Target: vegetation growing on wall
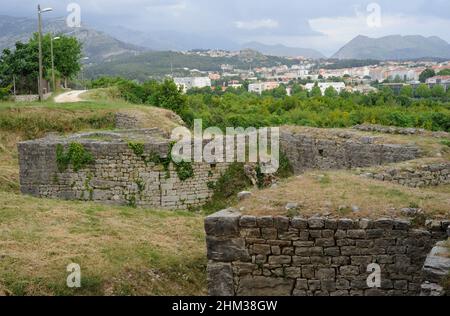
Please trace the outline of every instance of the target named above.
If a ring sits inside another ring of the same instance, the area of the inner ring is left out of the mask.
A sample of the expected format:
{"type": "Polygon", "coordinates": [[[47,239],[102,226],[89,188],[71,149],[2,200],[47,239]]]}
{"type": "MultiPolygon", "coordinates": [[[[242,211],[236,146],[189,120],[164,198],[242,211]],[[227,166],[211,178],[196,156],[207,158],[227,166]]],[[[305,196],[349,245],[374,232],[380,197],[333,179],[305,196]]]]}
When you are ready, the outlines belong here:
{"type": "Polygon", "coordinates": [[[178,176],[181,181],[185,181],[190,178],[194,177],[194,171],[191,162],[182,161],[178,162],[173,161],[172,152],[173,147],[175,143],[170,143],[168,152],[167,157],[162,157],[156,153],[152,152],[147,157],[145,154],[145,147],[143,143],[128,142],[128,146],[134,153],[138,157],[142,158],[145,164],[152,163],[157,165],[161,165],[166,173],[166,177],[170,179],[170,164],[172,163],[174,166],[178,176]]]}
{"type": "MultiPolygon", "coordinates": [[[[245,164],[243,163],[235,163],[230,166],[217,182],[213,182],[211,181],[207,183],[208,188],[214,191],[211,201],[205,205],[204,210],[208,213],[215,212],[215,211],[229,207],[239,192],[246,190],[252,186],[251,180],[246,176],[244,168],[245,164]]],[[[289,160],[285,154],[281,151],[280,156],[280,166],[275,176],[281,179],[291,177],[294,173],[293,168],[289,160]]],[[[264,187],[264,175],[261,171],[259,163],[256,167],[257,187],[261,189],[264,187]]]]}
{"type": "Polygon", "coordinates": [[[244,167],[244,163],[234,163],[230,165],[230,166],[214,185],[212,183],[210,184],[211,188],[214,187],[214,191],[212,199],[204,206],[204,210],[208,213],[212,213],[218,210],[223,209],[229,207],[229,203],[236,195],[238,193],[250,187],[252,184],[249,178],[245,174],[244,167]]]}
{"type": "Polygon", "coordinates": [[[77,172],[85,167],[85,166],[94,162],[94,159],[91,153],[85,149],[83,145],[79,143],[74,142],[69,144],[68,150],[65,152],[64,145],[58,144],[56,148],[56,159],[59,171],[64,172],[71,164],[74,171],[77,172]]]}

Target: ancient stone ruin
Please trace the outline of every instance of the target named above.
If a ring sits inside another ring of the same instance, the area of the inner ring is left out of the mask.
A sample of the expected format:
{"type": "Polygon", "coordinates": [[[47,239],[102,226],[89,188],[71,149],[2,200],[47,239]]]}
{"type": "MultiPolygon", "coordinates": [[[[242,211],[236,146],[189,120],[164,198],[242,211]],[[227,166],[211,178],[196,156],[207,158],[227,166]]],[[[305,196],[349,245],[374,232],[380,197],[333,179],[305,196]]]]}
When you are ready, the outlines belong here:
{"type": "Polygon", "coordinates": [[[429,282],[422,285],[424,281],[422,270],[426,257],[436,243],[446,238],[450,221],[430,221],[425,229],[415,229],[409,221],[383,218],[376,220],[363,219],[359,220],[343,219],[287,217],[279,216],[247,216],[230,209],[209,216],[205,221],[205,228],[207,236],[208,268],[208,287],[210,295],[219,296],[329,296],[420,295],[423,286],[424,294],[439,290],[439,277],[446,277],[450,268],[449,259],[435,259],[436,251],[430,256],[425,265],[429,282]],[[368,268],[373,262],[381,267],[381,288],[370,288],[367,282],[370,272],[368,268]]]}
{"type": "MultiPolygon", "coordinates": [[[[425,259],[435,245],[446,238],[450,221],[429,221],[426,228],[418,229],[409,221],[395,219],[361,220],[272,216],[249,216],[227,209],[205,219],[208,255],[208,287],[210,295],[420,295],[436,295],[441,292],[436,275],[442,278],[442,262],[433,251],[425,264],[425,259]],[[383,282],[379,288],[369,288],[367,284],[367,265],[377,263],[383,270],[383,282]]],[[[186,209],[203,205],[212,197],[214,185],[230,165],[226,163],[173,163],[171,157],[171,143],[166,134],[154,128],[116,131],[81,133],[65,137],[50,135],[46,138],[18,143],[21,192],[39,197],[79,200],[162,209],[186,209]]],[[[365,168],[376,168],[364,172],[365,177],[414,187],[448,184],[450,175],[449,164],[438,159],[430,164],[407,168],[383,165],[414,160],[424,156],[420,147],[407,143],[392,143],[381,136],[349,130],[325,130],[286,127],[281,131],[281,149],[297,175],[309,170],[323,170],[365,168]]],[[[121,118],[123,127],[130,125],[126,118],[121,118]]]]}
{"type": "MultiPolygon", "coordinates": [[[[172,209],[183,209],[204,205],[213,194],[213,185],[227,168],[228,164],[220,162],[216,164],[198,163],[178,166],[170,162],[170,141],[167,134],[157,129],[131,129],[118,131],[81,133],[65,137],[51,135],[46,138],[19,143],[20,177],[21,189],[23,193],[39,197],[105,202],[113,204],[172,209]]],[[[286,128],[281,134],[281,149],[286,155],[297,174],[309,169],[347,169],[358,167],[378,166],[387,163],[411,160],[420,156],[420,151],[416,146],[382,143],[380,139],[347,132],[325,132],[315,129],[298,132],[286,128]]]]}
{"type": "Polygon", "coordinates": [[[171,209],[185,209],[202,205],[212,196],[212,190],[208,184],[217,180],[226,169],[226,164],[195,163],[178,166],[168,161],[170,146],[170,142],[163,133],[156,129],[144,129],[112,132],[97,132],[76,134],[68,137],[49,136],[38,140],[19,143],[20,179],[22,193],[40,197],[104,202],[112,204],[171,209]]]}

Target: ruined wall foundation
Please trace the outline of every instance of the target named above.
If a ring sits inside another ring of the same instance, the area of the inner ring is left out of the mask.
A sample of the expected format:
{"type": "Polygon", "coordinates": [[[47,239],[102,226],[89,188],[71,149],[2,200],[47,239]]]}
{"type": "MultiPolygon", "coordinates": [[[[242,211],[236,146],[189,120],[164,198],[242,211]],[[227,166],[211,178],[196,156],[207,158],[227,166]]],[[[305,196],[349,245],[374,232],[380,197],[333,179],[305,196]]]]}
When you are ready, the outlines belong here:
{"type": "Polygon", "coordinates": [[[321,170],[344,169],[349,169],[363,167],[378,166],[386,164],[418,159],[421,155],[419,148],[413,145],[396,144],[392,144],[381,142],[379,137],[361,136],[345,132],[335,133],[330,132],[326,135],[315,135],[308,132],[299,132],[284,130],[281,134],[281,148],[291,163],[296,173],[302,173],[308,170],[316,169],[321,170]]]}
{"type": "Polygon", "coordinates": [[[409,221],[389,219],[370,220],[366,219],[355,220],[345,219],[312,218],[265,216],[247,216],[233,210],[224,210],[205,219],[205,228],[207,236],[208,269],[208,287],[210,295],[265,296],[363,296],[386,295],[420,295],[423,278],[422,268],[428,254],[437,241],[447,238],[446,230],[450,222],[430,221],[427,229],[414,229],[409,221]],[[381,288],[369,288],[367,281],[369,274],[367,267],[374,262],[381,267],[381,288]]]}
{"type": "Polygon", "coordinates": [[[50,137],[35,141],[30,141],[19,143],[20,179],[22,193],[40,197],[73,200],[98,201],[112,204],[171,209],[184,209],[203,205],[209,200],[213,192],[207,183],[216,181],[227,168],[226,164],[211,165],[206,163],[192,163],[193,176],[182,181],[178,176],[175,166],[171,163],[167,171],[161,164],[144,160],[151,155],[162,157],[167,157],[170,145],[168,140],[158,131],[149,129],[132,131],[78,134],[67,138],[50,137]],[[57,146],[61,144],[66,152],[71,143],[77,143],[82,145],[84,149],[92,155],[93,162],[76,171],[69,165],[67,169],[63,171],[59,170],[57,160],[57,146]],[[130,147],[129,142],[142,143],[145,151],[144,157],[137,155],[130,147]]]}

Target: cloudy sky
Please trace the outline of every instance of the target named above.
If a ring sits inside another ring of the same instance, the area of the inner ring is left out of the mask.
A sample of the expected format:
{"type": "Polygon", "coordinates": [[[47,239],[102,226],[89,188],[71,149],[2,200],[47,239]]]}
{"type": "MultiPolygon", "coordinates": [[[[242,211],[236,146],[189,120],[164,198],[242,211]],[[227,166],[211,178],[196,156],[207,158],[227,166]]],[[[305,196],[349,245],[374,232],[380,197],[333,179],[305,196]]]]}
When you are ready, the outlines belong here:
{"type": "Polygon", "coordinates": [[[83,23],[104,28],[108,26],[120,26],[148,32],[160,30],[168,30],[207,36],[214,36],[228,38],[239,43],[258,41],[268,44],[275,44],[279,43],[291,46],[315,48],[328,55],[332,54],[344,44],[359,34],[375,37],[393,34],[418,34],[426,36],[437,35],[450,42],[450,0],[384,0],[376,1],[340,0],[316,0],[312,1],[294,0],[228,0],[224,1],[212,0],[80,0],[76,1],[56,0],[21,0],[2,3],[0,14],[32,17],[39,1],[43,7],[50,6],[56,10],[48,15],[56,18],[65,15],[68,3],[76,2],[80,5],[83,23]]]}

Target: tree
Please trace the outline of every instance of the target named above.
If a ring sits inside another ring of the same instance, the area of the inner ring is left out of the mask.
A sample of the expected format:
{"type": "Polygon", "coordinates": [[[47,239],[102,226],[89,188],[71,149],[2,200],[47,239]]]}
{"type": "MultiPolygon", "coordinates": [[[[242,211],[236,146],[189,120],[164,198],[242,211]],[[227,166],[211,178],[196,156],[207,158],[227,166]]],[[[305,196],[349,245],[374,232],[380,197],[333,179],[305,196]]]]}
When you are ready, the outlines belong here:
{"type": "MultiPolygon", "coordinates": [[[[0,63],[5,65],[0,68],[0,78],[1,82],[11,84],[15,78],[16,88],[20,93],[37,93],[37,83],[39,66],[38,53],[38,35],[35,33],[28,43],[17,42],[14,51],[7,49],[4,50],[0,58],[0,63]]],[[[61,35],[59,40],[54,41],[54,51],[55,73],[58,73],[66,79],[73,78],[81,69],[80,61],[81,57],[81,45],[77,39],[61,35]]],[[[48,80],[51,78],[51,55],[50,46],[51,34],[46,34],[42,39],[43,63],[44,74],[46,74],[48,80]]]]}
{"type": "Polygon", "coordinates": [[[183,111],[186,105],[186,98],[183,94],[181,88],[178,88],[176,84],[172,80],[166,79],[163,83],[159,84],[156,82],[151,83],[148,87],[150,87],[150,95],[147,100],[147,102],[155,106],[163,108],[169,109],[179,114],[183,111]]]}
{"type": "Polygon", "coordinates": [[[431,90],[431,93],[433,97],[435,97],[440,98],[445,96],[446,92],[443,86],[441,85],[434,85],[431,90]]]}
{"type": "Polygon", "coordinates": [[[441,70],[438,74],[440,76],[450,76],[450,69],[443,69],[445,70],[441,70]]]}
{"type": "Polygon", "coordinates": [[[316,82],[310,93],[310,97],[318,97],[322,96],[322,93],[320,87],[319,87],[317,82],[316,82]]]}
{"type": "Polygon", "coordinates": [[[414,91],[411,85],[407,85],[403,86],[400,92],[400,96],[406,97],[410,97],[410,98],[414,97],[414,91]]]}
{"type": "Polygon", "coordinates": [[[336,97],[338,96],[338,92],[334,89],[335,88],[331,86],[329,87],[325,90],[324,95],[328,97],[336,97]]]}
{"type": "Polygon", "coordinates": [[[436,74],[434,70],[432,69],[426,69],[420,74],[419,78],[420,82],[425,83],[427,79],[428,79],[435,76],[436,74]]]}
{"type": "Polygon", "coordinates": [[[416,90],[416,96],[420,97],[421,98],[429,98],[431,95],[431,90],[428,85],[424,84],[420,84],[416,90]]]}
{"type": "MultiPolygon", "coordinates": [[[[59,40],[54,41],[54,52],[55,68],[61,75],[64,79],[67,86],[67,80],[72,79],[79,73],[81,69],[81,65],[80,61],[82,57],[82,45],[77,39],[73,37],[69,37],[61,35],[59,40]]],[[[51,39],[45,39],[48,41],[51,39]]]]}

